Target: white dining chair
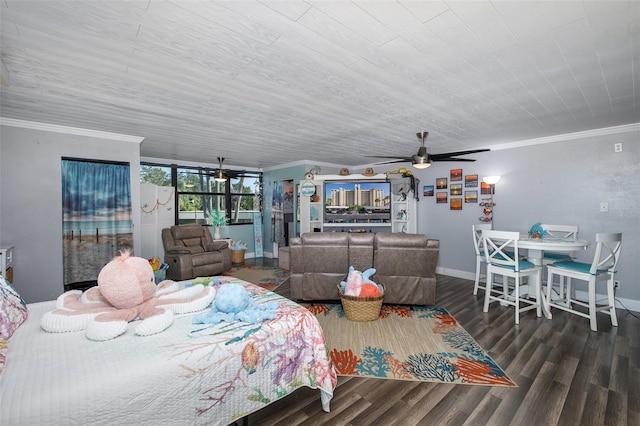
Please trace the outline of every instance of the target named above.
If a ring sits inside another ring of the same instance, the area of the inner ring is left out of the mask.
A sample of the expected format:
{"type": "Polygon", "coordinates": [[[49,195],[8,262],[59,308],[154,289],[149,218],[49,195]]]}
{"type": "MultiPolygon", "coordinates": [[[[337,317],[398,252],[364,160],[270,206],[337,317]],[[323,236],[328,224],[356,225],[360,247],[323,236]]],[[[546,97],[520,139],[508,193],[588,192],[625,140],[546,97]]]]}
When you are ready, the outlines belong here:
{"type": "MultiPolygon", "coordinates": [[[[546,233],[545,237],[560,238],[572,238],[577,239],[578,235],[578,225],[567,225],[541,224],[540,226],[546,233]]],[[[566,252],[546,251],[543,254],[542,262],[545,267],[550,264],[560,261],[567,261],[575,258],[575,251],[566,252]]],[[[571,278],[566,278],[567,281],[565,285],[565,277],[559,277],[560,281],[556,287],[559,299],[564,299],[567,304],[571,294],[565,296],[565,290],[571,291],[571,278]]]]}
{"type": "Polygon", "coordinates": [[[472,225],[472,230],[474,246],[476,257],[476,263],[475,280],[473,292],[473,295],[477,295],[478,289],[486,290],[484,286],[480,286],[481,270],[483,265],[486,265],[486,261],[484,251],[484,247],[482,237],[482,230],[490,230],[493,226],[489,223],[484,223],[482,224],[478,224],[472,225]]]}
{"type": "MultiPolygon", "coordinates": [[[[542,229],[546,232],[545,237],[562,238],[572,238],[577,239],[578,233],[578,226],[574,225],[563,225],[541,224],[542,229]]],[[[550,252],[546,251],[543,256],[543,263],[552,263],[558,261],[570,260],[575,258],[575,252],[550,252]]]]}
{"type": "Polygon", "coordinates": [[[483,312],[488,312],[489,304],[493,301],[499,301],[501,305],[510,305],[515,307],[515,323],[519,325],[519,317],[521,312],[536,309],[537,317],[541,316],[542,303],[541,290],[542,266],[538,266],[519,257],[518,241],[520,237],[519,232],[488,230],[482,230],[482,236],[487,267],[487,274],[483,312]],[[535,295],[531,295],[527,298],[523,298],[520,293],[521,281],[524,276],[533,281],[535,295]],[[493,289],[494,275],[502,275],[502,292],[493,289]],[[514,278],[515,282],[512,293],[509,293],[508,278],[514,278]],[[530,305],[522,308],[521,304],[530,305]],[[534,296],[534,299],[529,298],[534,296]]]}
{"type": "Polygon", "coordinates": [[[546,299],[549,308],[557,308],[590,319],[591,330],[597,331],[596,313],[601,311],[607,313],[611,318],[612,326],[618,326],[615,308],[614,289],[614,282],[615,270],[620,254],[622,233],[596,233],[596,247],[594,257],[591,263],[576,262],[572,260],[556,262],[547,266],[548,275],[547,282],[551,283],[554,275],[587,282],[588,301],[584,302],[571,295],[571,289],[565,290],[566,298],[558,300],[551,299],[552,290],[551,286],[547,286],[546,299]],[[596,297],[596,282],[606,280],[606,303],[597,304],[596,297]],[[574,309],[573,304],[587,308],[587,313],[574,309]]]}

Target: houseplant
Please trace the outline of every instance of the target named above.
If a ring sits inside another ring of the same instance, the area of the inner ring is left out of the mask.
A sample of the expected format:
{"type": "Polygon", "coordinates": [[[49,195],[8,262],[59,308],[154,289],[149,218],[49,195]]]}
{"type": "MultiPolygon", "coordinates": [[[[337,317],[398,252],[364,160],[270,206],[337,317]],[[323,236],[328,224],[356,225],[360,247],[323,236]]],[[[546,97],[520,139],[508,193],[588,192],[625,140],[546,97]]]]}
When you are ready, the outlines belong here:
{"type": "Polygon", "coordinates": [[[224,211],[218,209],[214,209],[208,211],[209,220],[214,228],[214,239],[221,239],[220,232],[220,226],[227,226],[228,222],[224,211]]]}

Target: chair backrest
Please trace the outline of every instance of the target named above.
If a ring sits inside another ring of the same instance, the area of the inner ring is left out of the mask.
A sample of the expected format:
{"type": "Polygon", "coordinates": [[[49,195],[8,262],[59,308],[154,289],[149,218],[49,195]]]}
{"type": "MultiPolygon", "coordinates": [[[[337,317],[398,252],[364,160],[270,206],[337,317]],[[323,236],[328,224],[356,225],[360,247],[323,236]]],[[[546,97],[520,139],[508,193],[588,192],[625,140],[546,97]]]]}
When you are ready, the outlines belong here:
{"type": "Polygon", "coordinates": [[[596,275],[599,269],[601,271],[606,270],[610,272],[614,271],[618,261],[621,248],[622,233],[596,233],[596,251],[590,269],[590,273],[596,275]]]}
{"type": "Polygon", "coordinates": [[[482,230],[488,230],[492,229],[492,224],[488,223],[484,223],[482,224],[478,224],[472,225],[472,229],[474,245],[475,252],[477,256],[484,256],[484,247],[482,239],[482,230]]]}
{"type": "Polygon", "coordinates": [[[163,244],[166,252],[170,247],[185,247],[190,249],[192,253],[205,252],[208,245],[213,242],[211,235],[207,228],[206,228],[201,225],[175,225],[170,228],[163,229],[162,234],[163,244]]]}
{"type": "Polygon", "coordinates": [[[549,236],[561,238],[577,238],[578,232],[578,226],[574,225],[561,225],[545,224],[541,224],[542,229],[546,231],[549,236]]]}
{"type": "Polygon", "coordinates": [[[482,238],[485,250],[485,254],[486,262],[498,266],[511,268],[518,273],[520,265],[518,251],[518,243],[520,236],[519,232],[491,230],[482,230],[482,238]]]}

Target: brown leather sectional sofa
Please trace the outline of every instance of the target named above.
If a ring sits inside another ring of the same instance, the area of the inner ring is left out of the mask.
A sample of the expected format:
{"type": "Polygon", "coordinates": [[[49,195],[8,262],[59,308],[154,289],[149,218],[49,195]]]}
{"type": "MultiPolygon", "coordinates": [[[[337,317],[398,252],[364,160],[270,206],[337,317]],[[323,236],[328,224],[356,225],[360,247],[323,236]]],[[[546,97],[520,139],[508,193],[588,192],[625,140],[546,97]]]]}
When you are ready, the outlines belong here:
{"type": "Polygon", "coordinates": [[[346,278],[350,266],[361,271],[374,267],[377,272],[372,278],[375,283],[384,283],[386,290],[384,303],[420,305],[434,305],[436,289],[436,268],[439,252],[439,241],[429,239],[422,234],[376,233],[352,233],[320,232],[303,234],[300,238],[291,238],[290,243],[290,281],[292,298],[298,300],[340,300],[337,285],[346,278]]]}

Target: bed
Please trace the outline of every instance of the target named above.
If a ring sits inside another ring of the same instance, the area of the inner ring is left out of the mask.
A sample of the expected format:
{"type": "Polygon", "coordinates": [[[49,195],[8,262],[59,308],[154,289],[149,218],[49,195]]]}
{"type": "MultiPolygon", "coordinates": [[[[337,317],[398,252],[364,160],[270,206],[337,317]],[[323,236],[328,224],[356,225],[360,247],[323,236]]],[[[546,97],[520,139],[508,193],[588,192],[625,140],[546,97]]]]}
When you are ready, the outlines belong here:
{"type": "Polygon", "coordinates": [[[323,333],[314,315],[296,303],[252,284],[230,277],[218,277],[223,286],[227,282],[241,283],[256,298],[255,303],[278,302],[277,318],[260,324],[222,323],[215,325],[193,325],[191,315],[177,316],[173,325],[163,332],[152,336],[142,337],[133,334],[132,327],[123,336],[104,342],[89,341],[82,332],[57,334],[41,331],[40,324],[41,315],[55,308],[55,301],[28,304],[29,318],[6,340],[0,340],[0,346],[4,345],[6,360],[0,376],[0,425],[82,425],[119,424],[156,425],[161,424],[226,425],[262,408],[303,386],[319,389],[324,410],[329,412],[329,403],[336,385],[336,374],[327,356],[323,333]]]}

